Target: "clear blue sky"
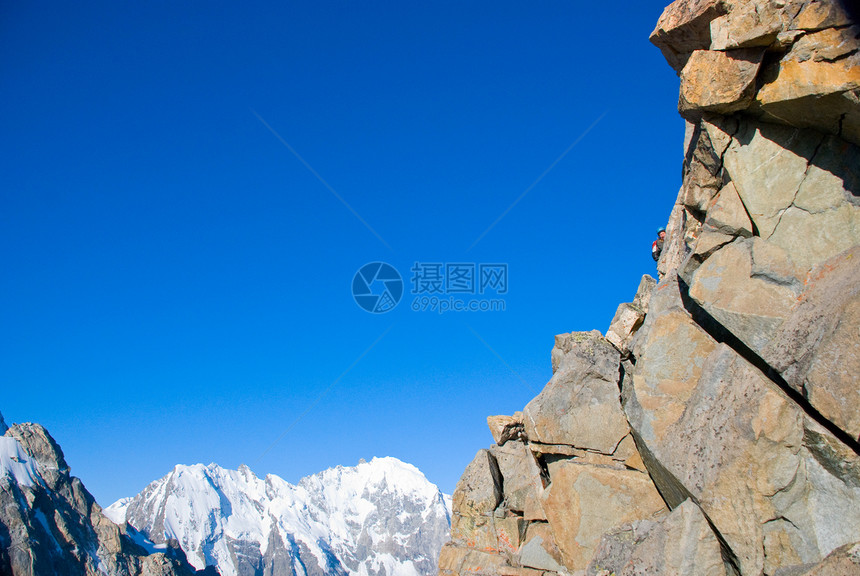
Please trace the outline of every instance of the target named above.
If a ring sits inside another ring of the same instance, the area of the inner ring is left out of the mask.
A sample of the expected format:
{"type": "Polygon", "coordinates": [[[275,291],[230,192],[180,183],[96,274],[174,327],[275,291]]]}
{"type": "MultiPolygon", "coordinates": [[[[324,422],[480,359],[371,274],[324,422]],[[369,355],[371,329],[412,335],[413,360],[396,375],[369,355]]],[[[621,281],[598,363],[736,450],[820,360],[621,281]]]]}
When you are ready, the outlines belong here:
{"type": "Polygon", "coordinates": [[[618,302],[632,300],[640,275],[655,271],[649,252],[656,227],[665,223],[680,182],[683,123],[676,111],[678,79],[648,39],[664,3],[494,2],[278,2],[12,3],[0,6],[0,172],[2,176],[0,318],[0,409],[8,421],[43,423],[61,444],[70,466],[103,505],[135,493],[179,463],[248,464],[260,476],[273,472],[291,481],[328,467],[386,454],[414,464],[448,493],[476,451],[492,442],[484,418],[521,409],[551,377],[550,353],[555,333],[607,328],[618,302]],[[503,312],[414,313],[409,270],[415,262],[508,263],[509,287],[503,312]],[[354,272],[370,261],[386,261],[403,273],[407,293],[394,311],[374,316],[357,307],[350,292],[354,272]],[[258,113],[378,235],[381,242],[253,113],[258,113]],[[473,247],[469,248],[572,144],[579,142],[473,247]]]}

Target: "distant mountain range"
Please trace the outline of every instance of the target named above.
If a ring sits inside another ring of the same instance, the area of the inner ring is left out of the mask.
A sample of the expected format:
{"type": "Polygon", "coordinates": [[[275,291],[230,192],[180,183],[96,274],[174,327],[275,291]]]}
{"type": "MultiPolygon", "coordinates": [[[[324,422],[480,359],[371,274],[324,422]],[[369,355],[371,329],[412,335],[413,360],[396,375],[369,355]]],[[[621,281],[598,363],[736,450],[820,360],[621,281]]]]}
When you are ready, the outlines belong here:
{"type": "Polygon", "coordinates": [[[176,466],[167,476],[150,484],[140,495],[122,500],[103,510],[77,477],[72,476],[61,449],[47,431],[37,424],[17,424],[8,429],[0,414],[0,574],[19,576],[215,576],[219,571],[222,576],[435,576],[440,549],[450,536],[451,501],[416,468],[393,458],[376,458],[353,467],[338,467],[304,478],[295,486],[272,474],[260,480],[245,465],[235,472],[215,465],[176,466]]]}
{"type": "Polygon", "coordinates": [[[437,573],[437,560],[441,547],[449,538],[451,501],[416,468],[393,458],[376,458],[353,467],[338,467],[304,478],[295,486],[272,474],[260,480],[246,465],[231,471],[214,464],[175,467],[170,473],[146,487],[139,495],[118,501],[105,510],[105,515],[121,526],[126,521],[139,532],[138,544],[156,551],[174,539],[187,556],[189,563],[198,569],[214,565],[223,576],[259,576],[280,575],[313,576],[353,574],[363,576],[429,576],[437,573]]]}

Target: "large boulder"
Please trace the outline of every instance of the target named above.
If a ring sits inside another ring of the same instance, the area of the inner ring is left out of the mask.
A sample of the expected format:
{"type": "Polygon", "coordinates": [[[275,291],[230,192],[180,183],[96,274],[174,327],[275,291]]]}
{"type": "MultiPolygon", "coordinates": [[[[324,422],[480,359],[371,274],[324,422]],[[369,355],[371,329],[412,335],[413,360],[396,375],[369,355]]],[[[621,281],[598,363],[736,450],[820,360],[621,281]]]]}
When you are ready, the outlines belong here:
{"type": "Polygon", "coordinates": [[[519,561],[521,565],[531,568],[556,572],[564,571],[563,559],[553,537],[551,528],[547,522],[534,522],[529,524],[526,535],[524,544],[519,553],[519,561]]]}
{"type": "Polygon", "coordinates": [[[847,27],[831,28],[809,32],[799,36],[792,46],[790,51],[785,57],[787,61],[805,62],[810,60],[816,62],[833,62],[849,55],[857,49],[856,40],[860,34],[857,26],[845,26],[847,27]]]}
{"type": "Polygon", "coordinates": [[[752,239],[740,238],[719,249],[695,270],[690,280],[690,296],[724,326],[756,351],[761,351],[790,312],[797,299],[797,294],[791,286],[775,281],[771,276],[754,273],[754,248],[757,244],[766,242],[757,237],[752,239]]]}
{"type": "Polygon", "coordinates": [[[488,449],[481,449],[467,467],[457,484],[452,499],[452,506],[456,513],[463,515],[487,515],[493,512],[502,500],[501,485],[502,481],[497,462],[488,449]]]}
{"type": "Polygon", "coordinates": [[[627,355],[629,352],[629,346],[633,336],[643,322],[646,314],[644,310],[632,303],[622,303],[618,307],[614,316],[606,333],[606,340],[615,346],[622,354],[627,355]]]}
{"type": "Polygon", "coordinates": [[[543,489],[543,484],[541,480],[541,471],[531,451],[521,442],[509,442],[502,446],[494,446],[490,448],[490,452],[495,459],[502,478],[503,505],[506,510],[514,511],[521,514],[535,510],[538,506],[538,498],[543,489]]]}
{"type": "Polygon", "coordinates": [[[796,13],[801,2],[791,0],[778,2],[766,0],[725,0],[724,5],[727,13],[716,18],[710,23],[711,39],[710,50],[719,51],[742,47],[770,47],[778,43],[780,33],[791,26],[791,14],[796,13]]]}
{"type": "Polygon", "coordinates": [[[660,49],[669,64],[678,72],[682,70],[693,51],[706,48],[711,44],[710,22],[716,17],[725,13],[726,9],[723,0],[677,0],[665,8],[654,30],[650,36],[651,42],[660,49]]]}
{"type": "Polygon", "coordinates": [[[823,0],[825,1],[815,1],[807,3],[800,11],[792,24],[798,29],[806,31],[814,31],[829,28],[835,28],[847,26],[851,24],[851,18],[846,8],[850,2],[832,1],[823,0]]]}
{"type": "Polygon", "coordinates": [[[802,269],[804,274],[826,260],[860,243],[860,171],[857,167],[860,163],[860,148],[828,135],[819,145],[805,172],[792,203],[785,208],[772,234],[768,240],[783,248],[802,269]]]}
{"type": "Polygon", "coordinates": [[[530,440],[547,444],[563,444],[596,451],[606,454],[612,454],[620,442],[629,432],[626,420],[620,408],[618,386],[620,358],[619,351],[596,331],[557,336],[553,355],[555,373],[542,392],[524,408],[523,417],[526,435],[530,440]]]}
{"type": "Polygon", "coordinates": [[[697,50],[692,53],[681,73],[681,85],[679,103],[679,109],[682,115],[692,110],[714,112],[727,114],[747,108],[755,97],[755,82],[764,54],[764,49],[756,48],[747,48],[728,51],[697,50]]]}
{"type": "Polygon", "coordinates": [[[465,470],[456,487],[452,499],[451,538],[457,544],[464,547],[493,552],[498,551],[498,542],[494,521],[494,512],[502,501],[502,479],[496,459],[489,450],[481,449],[465,470]]]}
{"type": "MultiPolygon", "coordinates": [[[[857,95],[860,88],[860,57],[851,57],[835,60],[803,59],[816,47],[805,41],[799,48],[800,54],[795,57],[790,52],[788,57],[769,67],[762,73],[763,85],[756,95],[754,109],[764,114],[765,119],[772,121],[779,118],[791,118],[793,125],[818,129],[848,137],[852,141],[857,143],[857,95]]],[[[856,50],[858,43],[855,36],[842,40],[842,49],[856,50]]]]}
{"type": "Polygon", "coordinates": [[[758,234],[764,238],[769,237],[778,223],[781,213],[792,204],[799,188],[806,175],[810,159],[823,139],[822,135],[801,133],[789,127],[744,121],[733,138],[724,157],[725,168],[756,227],[758,234]]]}
{"type": "Polygon", "coordinates": [[[677,279],[667,278],[658,285],[651,300],[651,310],[642,329],[635,352],[638,360],[633,373],[625,377],[625,413],[634,431],[649,445],[665,435],[666,429],[681,413],[701,374],[705,359],[715,350],[716,344],[708,334],[693,321],[684,309],[677,279]],[[631,392],[635,392],[635,402],[629,402],[631,392]]]}
{"type": "Polygon", "coordinates": [[[574,460],[565,460],[557,463],[551,473],[552,481],[543,494],[542,501],[554,539],[566,567],[571,571],[585,569],[592,557],[602,535],[611,529],[622,524],[646,518],[666,507],[648,475],[637,471],[579,464],[574,460]]]}
{"type": "Polygon", "coordinates": [[[613,344],[621,353],[622,358],[628,358],[632,352],[633,338],[642,324],[648,311],[651,294],[657,283],[654,278],[646,274],[640,280],[633,302],[620,304],[606,332],[606,340],[613,344]]]}
{"type": "Polygon", "coordinates": [[[694,497],[734,556],[732,560],[743,574],[773,573],[776,569],[818,561],[840,545],[853,541],[860,528],[860,462],[856,454],[819,426],[756,369],[724,344],[710,343],[708,356],[695,355],[696,372],[678,388],[677,366],[653,367],[647,354],[640,359],[625,403],[631,424],[645,447],[649,469],[663,495],[672,498],[694,497]]]}
{"type": "Polygon", "coordinates": [[[857,384],[857,378],[860,373],[860,349],[858,345],[860,324],[860,245],[855,247],[823,263],[813,271],[800,301],[763,351],[764,359],[780,373],[790,386],[804,397],[817,411],[853,438],[860,438],[860,388],[857,384]]]}
{"type": "Polygon", "coordinates": [[[688,499],[670,513],[663,511],[649,518],[621,526],[605,534],[586,570],[586,576],[602,576],[608,574],[619,576],[645,576],[657,574],[670,574],[676,576],[726,576],[727,572],[722,556],[720,543],[698,506],[688,499]]]}
{"type": "Polygon", "coordinates": [[[753,226],[745,207],[738,194],[734,183],[729,182],[717,194],[708,210],[705,225],[718,232],[731,236],[752,237],[753,226]]]}
{"type": "Polygon", "coordinates": [[[653,277],[645,273],[641,278],[633,301],[633,305],[639,308],[647,314],[649,307],[651,295],[658,282],[653,277]]]}
{"type": "Polygon", "coordinates": [[[511,416],[504,415],[488,416],[487,423],[496,444],[502,446],[508,441],[513,439],[516,440],[524,438],[523,416],[522,412],[518,412],[511,416]]]}

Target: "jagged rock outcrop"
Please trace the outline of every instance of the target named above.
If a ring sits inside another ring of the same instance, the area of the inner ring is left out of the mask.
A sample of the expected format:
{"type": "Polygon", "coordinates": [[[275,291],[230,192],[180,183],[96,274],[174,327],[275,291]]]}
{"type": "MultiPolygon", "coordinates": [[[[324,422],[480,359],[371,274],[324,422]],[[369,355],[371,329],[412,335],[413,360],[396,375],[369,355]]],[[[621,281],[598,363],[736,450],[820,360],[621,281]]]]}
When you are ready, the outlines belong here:
{"type": "Polygon", "coordinates": [[[656,280],[648,275],[644,275],[641,280],[635,296],[633,302],[620,304],[611,322],[606,334],[606,339],[620,351],[624,360],[630,356],[633,337],[641,326],[649,309],[650,295],[656,285],[656,280]]]}
{"type": "Polygon", "coordinates": [[[477,453],[458,484],[453,497],[452,542],[444,548],[440,557],[440,574],[462,574],[467,571],[479,574],[525,574],[585,568],[604,533],[621,524],[642,520],[666,508],[639,457],[621,404],[619,388],[621,353],[597,332],[558,335],[552,352],[554,374],[544,391],[528,404],[518,418],[490,418],[491,430],[495,422],[506,421],[509,429],[522,429],[516,438],[477,453]]]}
{"type": "Polygon", "coordinates": [[[706,111],[724,114],[742,111],[766,121],[802,128],[811,128],[840,136],[849,143],[860,144],[860,55],[857,51],[858,30],[850,15],[849,1],[827,0],[679,0],[666,8],[651,36],[652,42],[660,48],[669,63],[681,75],[680,110],[685,117],[698,120],[706,111]]]}
{"type": "Polygon", "coordinates": [[[92,576],[99,575],[122,576],[189,576],[196,573],[186,561],[182,550],[166,548],[161,552],[150,554],[135,543],[131,537],[103,515],[102,510],[78,478],[71,476],[60,447],[42,426],[35,424],[17,424],[7,429],[0,416],[0,429],[5,433],[0,439],[0,574],[14,576],[92,576]]]}
{"type": "Polygon", "coordinates": [[[539,576],[551,573],[597,576],[645,574],[775,576],[860,573],[860,205],[860,32],[845,5],[833,0],[679,0],[665,9],[651,38],[680,76],[679,111],[687,123],[682,185],[668,220],[665,247],[658,264],[660,282],[643,278],[633,302],[620,305],[603,339],[598,332],[558,335],[552,354],[553,378],[519,415],[489,418],[496,446],[480,451],[455,491],[453,515],[457,528],[440,556],[440,575],[539,576]]]}

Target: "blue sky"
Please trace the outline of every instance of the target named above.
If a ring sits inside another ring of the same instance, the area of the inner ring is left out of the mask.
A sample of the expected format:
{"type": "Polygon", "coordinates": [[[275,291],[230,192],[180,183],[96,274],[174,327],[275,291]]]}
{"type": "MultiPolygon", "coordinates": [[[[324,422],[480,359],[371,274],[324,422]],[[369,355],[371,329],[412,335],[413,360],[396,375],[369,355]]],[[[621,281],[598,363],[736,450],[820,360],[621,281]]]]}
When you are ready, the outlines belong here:
{"type": "Polygon", "coordinates": [[[0,408],[8,422],[42,422],[59,441],[72,468],[103,505],[138,491],[178,463],[215,462],[232,469],[245,462],[260,476],[273,472],[291,481],[328,467],[389,454],[416,465],[448,493],[477,450],[492,443],[484,418],[521,409],[549,379],[553,335],[574,330],[606,329],[618,303],[631,300],[641,275],[655,272],[649,249],[656,227],[665,223],[680,182],[683,123],[676,111],[678,79],[647,38],[663,8],[662,2],[600,3],[546,2],[315,2],[276,3],[5,3],[0,9],[0,128],[2,282],[0,286],[0,408]],[[410,268],[417,262],[505,263],[510,281],[502,312],[413,312],[410,268]],[[354,273],[373,260],[390,263],[404,278],[405,294],[395,310],[375,315],[358,308],[350,293],[354,273]]]}

